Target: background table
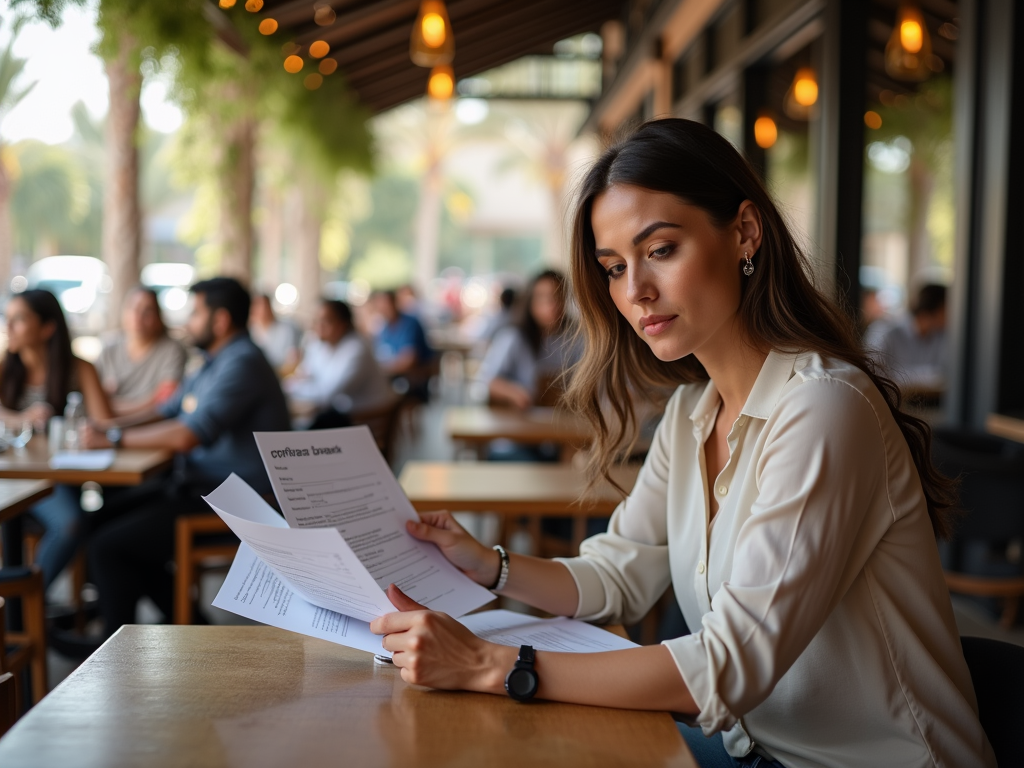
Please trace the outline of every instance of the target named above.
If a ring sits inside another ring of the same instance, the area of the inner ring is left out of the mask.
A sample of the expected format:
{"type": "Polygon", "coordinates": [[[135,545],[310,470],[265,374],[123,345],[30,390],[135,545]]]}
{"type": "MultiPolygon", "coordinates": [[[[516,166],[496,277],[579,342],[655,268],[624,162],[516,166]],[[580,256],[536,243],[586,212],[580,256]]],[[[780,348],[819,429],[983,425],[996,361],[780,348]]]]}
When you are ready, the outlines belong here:
{"type": "MultiPolygon", "coordinates": [[[[585,536],[586,518],[611,515],[623,496],[607,483],[599,485],[592,496],[577,504],[586,487],[586,480],[582,472],[569,465],[520,462],[429,462],[411,461],[406,463],[398,480],[416,511],[422,512],[443,510],[460,511],[495,512],[507,516],[528,516],[531,520],[531,534],[538,545],[540,518],[546,516],[568,516],[574,519],[573,544],[576,549],[585,536]]],[[[632,489],[640,468],[637,464],[615,468],[612,476],[627,493],[632,489]]]]}
{"type": "Polygon", "coordinates": [[[986,430],[991,434],[999,436],[1019,442],[1024,442],[1024,419],[998,414],[989,414],[986,420],[986,430]]]}
{"type": "Polygon", "coordinates": [[[256,768],[339,766],[417,766],[484,765],[489,767],[642,765],[696,767],[669,714],[539,702],[522,706],[505,697],[471,693],[430,691],[406,685],[395,667],[374,665],[370,654],[267,627],[126,626],[32,710],[0,742],[0,765],[9,768],[26,766],[133,767],[161,768],[165,766],[256,768]]]}
{"type": "Polygon", "coordinates": [[[67,469],[57,470],[50,467],[48,442],[45,436],[37,435],[32,438],[23,452],[19,453],[11,448],[0,455],[0,478],[49,480],[56,483],[81,484],[89,481],[109,486],[136,486],[170,468],[173,456],[170,451],[158,449],[120,449],[116,451],[113,464],[105,470],[81,470],[67,469]]]}
{"type": "Polygon", "coordinates": [[[6,522],[19,515],[44,498],[52,494],[53,488],[52,483],[42,480],[9,480],[0,480],[0,523],[6,522]]]}
{"type": "Polygon", "coordinates": [[[445,429],[451,439],[477,449],[494,440],[507,439],[521,444],[536,445],[550,442],[573,449],[587,446],[592,440],[592,431],[585,421],[562,409],[542,407],[521,411],[511,408],[483,406],[459,406],[445,409],[445,429]]]}

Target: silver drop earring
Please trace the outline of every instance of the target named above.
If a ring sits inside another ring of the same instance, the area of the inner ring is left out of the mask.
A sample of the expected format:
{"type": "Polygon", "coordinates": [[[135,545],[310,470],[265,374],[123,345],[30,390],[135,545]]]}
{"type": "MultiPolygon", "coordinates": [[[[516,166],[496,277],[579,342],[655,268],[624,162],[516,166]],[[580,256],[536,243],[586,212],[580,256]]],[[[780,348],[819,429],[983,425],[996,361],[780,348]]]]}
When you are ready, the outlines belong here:
{"type": "Polygon", "coordinates": [[[753,274],[754,270],[754,266],[747,252],[745,250],[744,254],[745,262],[743,266],[743,270],[744,275],[749,276],[753,274]]]}

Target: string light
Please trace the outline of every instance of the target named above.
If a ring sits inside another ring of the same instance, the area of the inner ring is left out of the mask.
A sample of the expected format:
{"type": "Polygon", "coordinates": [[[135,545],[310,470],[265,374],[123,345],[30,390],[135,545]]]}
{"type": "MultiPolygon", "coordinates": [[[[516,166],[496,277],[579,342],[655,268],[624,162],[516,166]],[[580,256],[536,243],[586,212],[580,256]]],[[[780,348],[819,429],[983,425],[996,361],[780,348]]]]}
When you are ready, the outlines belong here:
{"type": "Polygon", "coordinates": [[[332,7],[325,3],[319,3],[315,6],[314,17],[314,22],[320,26],[329,26],[335,22],[336,18],[336,14],[332,7]]]}
{"type": "Polygon", "coordinates": [[[447,65],[437,65],[432,71],[428,83],[427,92],[430,97],[439,100],[446,100],[452,97],[455,83],[453,69],[447,65]]]}
{"type": "Polygon", "coordinates": [[[284,69],[291,74],[295,74],[301,71],[304,65],[303,59],[299,56],[293,54],[287,57],[284,62],[284,69]]]}
{"type": "Polygon", "coordinates": [[[219,0],[218,4],[221,9],[227,9],[231,8],[236,4],[236,0],[219,0]]]}
{"type": "Polygon", "coordinates": [[[309,90],[315,90],[321,87],[323,80],[323,76],[318,73],[311,73],[304,78],[304,86],[309,90]]]}
{"type": "Polygon", "coordinates": [[[328,43],[322,40],[318,40],[309,45],[309,52],[312,57],[320,59],[327,55],[330,51],[330,47],[328,43]]]}
{"type": "Polygon", "coordinates": [[[274,34],[278,28],[278,23],[275,19],[267,18],[262,20],[258,28],[260,33],[266,36],[274,34]]]}
{"type": "Polygon", "coordinates": [[[442,0],[423,0],[410,39],[410,57],[417,66],[430,67],[451,63],[455,53],[454,38],[446,6],[442,0]]]}
{"type": "Polygon", "coordinates": [[[338,66],[337,60],[332,58],[325,58],[319,62],[318,70],[321,74],[326,76],[332,74],[337,70],[338,66]]]}
{"type": "Polygon", "coordinates": [[[250,12],[253,13],[259,12],[263,8],[264,0],[247,0],[245,4],[245,9],[250,12]]]}
{"type": "Polygon", "coordinates": [[[881,128],[883,122],[881,117],[877,112],[870,110],[865,112],[864,119],[865,125],[872,130],[876,130],[881,128]]]}
{"type": "Polygon", "coordinates": [[[776,143],[778,136],[778,131],[776,123],[770,116],[762,115],[755,120],[754,127],[754,133],[755,143],[761,148],[766,150],[770,148],[776,143]]]}
{"type": "Polygon", "coordinates": [[[805,120],[810,117],[811,109],[818,100],[819,90],[815,71],[808,67],[803,67],[797,71],[784,99],[784,110],[789,117],[799,120],[805,120]]]}

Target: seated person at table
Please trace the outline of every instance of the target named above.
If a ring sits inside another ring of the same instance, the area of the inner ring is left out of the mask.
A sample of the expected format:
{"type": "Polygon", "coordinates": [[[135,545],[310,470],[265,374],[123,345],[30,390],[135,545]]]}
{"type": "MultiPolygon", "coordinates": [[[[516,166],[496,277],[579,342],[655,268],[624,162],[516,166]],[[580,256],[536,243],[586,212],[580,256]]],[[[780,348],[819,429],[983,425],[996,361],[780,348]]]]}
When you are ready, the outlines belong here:
{"type": "Polygon", "coordinates": [[[193,285],[194,305],[186,326],[193,343],[204,353],[205,365],[185,380],[172,399],[131,422],[123,420],[109,430],[98,425],[87,430],[85,437],[88,447],[160,448],[177,452],[173,478],[136,509],[101,528],[91,540],[90,561],[99,591],[100,611],[109,633],[134,620],[137,601],[146,594],[168,618],[172,609],[172,579],[169,563],[173,560],[175,520],[179,515],[210,511],[200,496],[210,492],[234,471],[261,494],[272,490],[253,436],[254,431],[280,431],[289,429],[289,416],[277,376],[246,330],[250,300],[248,292],[232,278],[216,278],[193,285]]]}
{"type": "MultiPolygon", "coordinates": [[[[635,487],[614,513],[607,532],[584,541],[578,558],[546,560],[488,549],[474,540],[444,511],[407,524],[412,536],[436,543],[451,562],[479,583],[549,613],[607,623],[638,621],[671,585],[692,633],[657,645],[597,654],[536,652],[533,666],[537,685],[520,685],[519,694],[579,704],[674,712],[688,720],[679,727],[700,766],[815,768],[994,766],[934,541],[949,530],[947,511],[955,501],[954,486],[931,465],[928,425],[900,411],[895,384],[876,374],[846,313],[811,284],[807,262],[758,174],[725,138],[697,122],[667,119],[650,122],[598,159],[582,183],[574,216],[571,269],[587,345],[566,399],[590,419],[596,434],[592,478],[609,468],[616,442],[600,409],[602,392],[628,408],[630,385],[644,392],[673,383],[677,386],[635,487]]],[[[407,683],[506,695],[504,683],[521,650],[486,642],[446,615],[421,608],[392,585],[388,596],[400,610],[371,622],[407,683]]]]}
{"type": "Polygon", "coordinates": [[[273,310],[270,297],[265,294],[255,294],[252,299],[249,327],[250,334],[254,343],[261,348],[273,368],[282,376],[290,375],[299,363],[301,333],[295,325],[285,320],[278,319],[273,310]]]}
{"type": "Polygon", "coordinates": [[[527,291],[523,317],[517,324],[509,325],[497,332],[477,372],[477,384],[486,386],[489,402],[525,409],[538,404],[553,405],[561,389],[556,379],[579,357],[570,337],[565,310],[565,279],[559,272],[545,271],[533,280],[527,291]]]}
{"type": "Polygon", "coordinates": [[[865,337],[865,345],[878,364],[900,385],[911,389],[938,390],[943,387],[946,375],[947,353],[946,314],[946,287],[938,284],[923,285],[918,293],[909,316],[896,321],[877,320],[868,330],[865,337]]]}
{"type": "Polygon", "coordinates": [[[317,310],[312,327],[314,337],[305,346],[302,361],[293,376],[285,381],[286,392],[296,400],[313,404],[321,413],[330,410],[345,413],[368,409],[384,404],[393,398],[390,383],[378,363],[368,342],[354,327],[351,309],[346,303],[334,300],[323,300],[317,310]]]}
{"type": "Polygon", "coordinates": [[[374,341],[375,354],[384,371],[397,382],[403,378],[413,393],[425,398],[429,364],[433,358],[433,351],[428,344],[423,326],[417,318],[399,311],[395,291],[376,291],[371,298],[371,308],[377,315],[381,324],[374,341]]]}
{"type": "Polygon", "coordinates": [[[138,286],[131,290],[126,298],[121,317],[122,330],[106,340],[95,365],[102,384],[110,399],[114,412],[120,416],[142,411],[157,405],[169,398],[177,388],[183,376],[187,355],[182,345],[169,336],[163,320],[156,292],[146,287],[138,286]]]}
{"type": "MultiPolygon", "coordinates": [[[[11,422],[16,432],[24,422],[30,422],[37,431],[44,433],[49,417],[63,414],[69,392],[81,392],[87,416],[103,420],[112,416],[110,406],[93,365],[73,355],[68,328],[59,302],[49,291],[29,290],[11,297],[5,312],[8,341],[7,350],[0,371],[0,417],[5,422],[11,422]]],[[[79,503],[80,489],[75,486],[57,485],[52,495],[34,506],[30,514],[43,527],[43,535],[36,552],[35,561],[42,571],[45,583],[48,587],[69,562],[83,538],[84,514],[79,503]]]]}

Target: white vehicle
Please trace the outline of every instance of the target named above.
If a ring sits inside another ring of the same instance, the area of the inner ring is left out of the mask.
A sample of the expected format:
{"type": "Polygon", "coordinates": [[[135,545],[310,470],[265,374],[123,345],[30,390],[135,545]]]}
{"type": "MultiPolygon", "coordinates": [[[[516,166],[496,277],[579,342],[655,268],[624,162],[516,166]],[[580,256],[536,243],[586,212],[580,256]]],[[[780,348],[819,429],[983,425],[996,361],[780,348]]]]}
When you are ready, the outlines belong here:
{"type": "Polygon", "coordinates": [[[30,265],[26,275],[27,289],[44,289],[54,294],[63,308],[71,332],[73,336],[96,335],[105,327],[107,308],[107,297],[113,285],[105,263],[98,258],[84,256],[62,255],[44,258],[30,265]]]}
{"type": "Polygon", "coordinates": [[[165,321],[169,326],[176,327],[183,325],[189,312],[189,288],[195,280],[195,270],[193,266],[183,263],[152,263],[142,268],[140,280],[141,284],[156,291],[165,321]]]}

